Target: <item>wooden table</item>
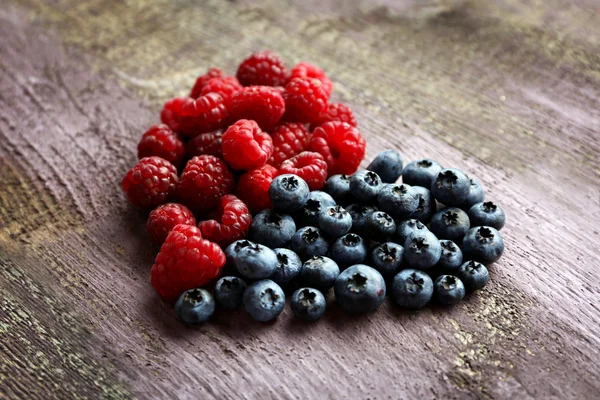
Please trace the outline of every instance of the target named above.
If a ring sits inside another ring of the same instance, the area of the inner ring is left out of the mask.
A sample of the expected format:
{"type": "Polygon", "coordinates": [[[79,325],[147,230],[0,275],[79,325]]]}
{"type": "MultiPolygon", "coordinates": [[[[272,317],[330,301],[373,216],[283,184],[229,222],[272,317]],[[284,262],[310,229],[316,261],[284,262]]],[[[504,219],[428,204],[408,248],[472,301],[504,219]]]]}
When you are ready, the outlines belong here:
{"type": "Polygon", "coordinates": [[[600,7],[596,0],[394,1],[255,1],[178,1],[8,0],[0,4],[0,361],[0,397],[9,399],[126,398],[305,398],[309,399],[598,398],[600,391],[600,304],[598,271],[600,266],[600,7]],[[407,160],[428,156],[481,178],[489,197],[503,206],[509,219],[503,232],[507,249],[504,258],[491,268],[491,285],[453,308],[432,307],[419,312],[406,312],[386,303],[376,314],[357,318],[342,314],[333,303],[325,319],[315,324],[299,323],[287,309],[275,324],[257,324],[241,312],[218,314],[214,321],[196,329],[184,329],[169,306],[159,300],[148,281],[156,249],[150,247],[144,231],[145,217],[127,204],[119,186],[121,176],[136,161],[136,144],[143,130],[156,121],[163,101],[188,91],[196,75],[215,65],[233,73],[239,61],[254,50],[271,48],[293,64],[303,59],[321,65],[335,82],[335,98],[352,106],[369,144],[367,160],[388,146],[399,148],[407,160]]]}

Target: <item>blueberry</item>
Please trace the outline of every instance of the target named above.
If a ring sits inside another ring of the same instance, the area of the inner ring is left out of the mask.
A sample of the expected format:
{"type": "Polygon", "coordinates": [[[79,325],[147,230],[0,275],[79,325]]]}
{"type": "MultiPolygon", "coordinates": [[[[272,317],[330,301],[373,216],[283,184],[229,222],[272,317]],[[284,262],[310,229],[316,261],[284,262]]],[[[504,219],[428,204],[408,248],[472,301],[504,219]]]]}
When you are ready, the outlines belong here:
{"type": "Polygon", "coordinates": [[[441,203],[447,206],[459,206],[466,200],[470,190],[470,181],[466,174],[457,169],[449,168],[441,171],[436,175],[430,189],[433,197],[441,203]]]}
{"type": "Polygon", "coordinates": [[[291,299],[291,309],[295,317],[302,320],[309,321],[318,320],[324,314],[326,306],[325,298],[321,292],[312,288],[300,288],[293,293],[291,299]]]}
{"type": "Polygon", "coordinates": [[[451,274],[456,272],[456,271],[461,265],[463,261],[463,255],[461,249],[453,241],[449,240],[439,240],[442,250],[441,256],[435,267],[436,270],[442,274],[451,274]]]}
{"type": "Polygon", "coordinates": [[[198,324],[206,321],[213,315],[215,308],[215,303],[213,297],[207,290],[198,288],[185,291],[178,299],[175,305],[175,311],[178,318],[183,322],[187,324],[198,324]]]}
{"type": "Polygon", "coordinates": [[[461,280],[455,276],[449,275],[442,275],[436,279],[434,285],[436,296],[440,303],[444,304],[449,305],[455,304],[464,298],[465,294],[465,288],[461,280]]]}
{"type": "Polygon", "coordinates": [[[430,188],[434,178],[443,168],[439,163],[431,159],[422,159],[408,163],[405,167],[402,174],[403,176],[402,181],[407,184],[413,186],[421,186],[429,189],[430,188]]]}
{"type": "Polygon", "coordinates": [[[365,241],[358,234],[350,233],[341,237],[334,241],[330,249],[330,257],[339,264],[342,268],[351,265],[364,262],[367,255],[367,247],[365,241]]]}
{"type": "Polygon", "coordinates": [[[297,254],[291,250],[283,248],[276,248],[274,251],[277,257],[278,265],[277,263],[277,268],[273,274],[269,278],[281,286],[284,286],[288,284],[299,275],[302,268],[302,262],[297,254]]]}
{"type": "Polygon", "coordinates": [[[488,283],[489,279],[489,273],[486,267],[482,264],[478,262],[474,261],[468,261],[460,266],[457,275],[462,281],[464,285],[468,291],[473,291],[481,289],[488,283]]]}
{"type": "Polygon", "coordinates": [[[337,204],[336,206],[328,206],[320,211],[318,219],[318,224],[321,230],[333,237],[339,237],[349,232],[352,226],[352,218],[346,210],[337,204]]]}
{"type": "Polygon", "coordinates": [[[234,309],[239,307],[242,303],[243,294],[247,287],[247,285],[241,278],[230,276],[226,276],[219,279],[215,285],[214,294],[214,298],[217,305],[226,309],[234,309]]]}
{"type": "Polygon", "coordinates": [[[321,191],[313,191],[309,193],[309,198],[305,204],[295,213],[295,217],[298,228],[304,226],[318,226],[318,216],[321,210],[329,206],[335,206],[336,202],[328,193],[321,191]]]}
{"type": "Polygon", "coordinates": [[[505,220],[505,215],[503,209],[499,206],[492,202],[489,201],[476,204],[471,207],[468,212],[469,219],[472,226],[489,226],[499,230],[504,226],[505,220]]]}
{"type": "Polygon", "coordinates": [[[473,205],[484,201],[485,193],[483,187],[477,179],[471,178],[470,181],[470,186],[469,193],[467,197],[460,206],[462,208],[466,210],[470,209],[473,205]]]}
{"type": "Polygon", "coordinates": [[[448,239],[460,244],[470,227],[470,222],[467,213],[459,208],[452,207],[443,209],[435,213],[432,218],[430,224],[430,231],[436,235],[440,239],[448,239]]]}
{"type": "Polygon", "coordinates": [[[389,241],[396,232],[396,225],[394,219],[386,213],[382,211],[376,211],[367,217],[365,223],[365,236],[377,242],[389,241]]]}
{"type": "Polygon", "coordinates": [[[226,264],[223,273],[226,274],[238,274],[237,268],[235,264],[235,258],[237,254],[242,248],[247,247],[253,244],[253,242],[243,239],[242,240],[238,240],[232,243],[226,248],[224,252],[226,256],[226,264]]]}
{"type": "Polygon", "coordinates": [[[377,197],[377,202],[380,209],[386,212],[394,218],[397,219],[402,219],[409,218],[417,209],[419,205],[419,199],[415,194],[410,186],[406,184],[384,184],[377,197]]]}
{"type": "Polygon", "coordinates": [[[326,255],[329,249],[329,245],[327,241],[323,236],[322,232],[317,227],[308,226],[299,229],[292,238],[291,243],[291,249],[304,261],[314,256],[322,255],[326,255]]]}
{"type": "Polygon", "coordinates": [[[292,237],[296,231],[296,224],[291,216],[279,213],[273,210],[268,209],[258,212],[253,219],[250,228],[249,235],[250,239],[258,243],[262,244],[271,248],[284,247],[288,245],[292,237]]]}
{"type": "Polygon", "coordinates": [[[350,177],[346,175],[341,175],[340,174],[329,177],[323,190],[329,194],[339,204],[343,205],[347,204],[351,201],[352,197],[350,189],[350,177]]]}
{"type": "Polygon", "coordinates": [[[412,309],[418,309],[423,307],[431,300],[433,293],[433,282],[429,275],[421,271],[413,269],[405,269],[398,273],[393,279],[391,291],[391,297],[396,304],[402,307],[412,309]]]}
{"type": "Polygon", "coordinates": [[[250,284],[244,293],[243,300],[244,309],[248,312],[253,319],[263,322],[269,321],[275,319],[283,310],[285,303],[285,296],[281,287],[271,280],[265,279],[250,284]]]}
{"type": "Polygon", "coordinates": [[[424,187],[418,186],[411,186],[413,194],[417,197],[418,201],[418,205],[416,210],[410,217],[410,218],[419,220],[425,224],[429,223],[433,215],[436,211],[436,203],[429,189],[424,187]]]}
{"type": "Polygon", "coordinates": [[[400,270],[403,259],[404,248],[400,245],[392,242],[387,242],[379,245],[372,250],[370,257],[370,265],[381,273],[386,278],[391,278],[400,270]]]}
{"type": "Polygon", "coordinates": [[[385,298],[386,288],[384,280],[381,274],[376,270],[366,265],[359,264],[350,267],[341,273],[335,281],[334,290],[336,301],[342,309],[350,313],[358,314],[363,313],[373,312],[381,305],[385,298]]]}
{"type": "Polygon", "coordinates": [[[428,230],[426,226],[417,219],[411,219],[407,220],[401,221],[397,223],[396,236],[396,241],[401,244],[405,243],[407,238],[415,231],[422,231],[427,232],[428,230]]]}
{"type": "Polygon", "coordinates": [[[340,270],[336,262],[329,258],[324,256],[315,256],[306,261],[302,266],[299,278],[301,285],[309,287],[313,287],[322,291],[326,291],[333,286],[335,280],[339,274],[340,270]]]}
{"type": "Polygon", "coordinates": [[[288,213],[298,210],[305,204],[309,197],[309,188],[307,184],[303,179],[296,175],[290,174],[283,174],[273,179],[270,185],[268,193],[271,201],[275,208],[288,213]]]}
{"type": "Polygon", "coordinates": [[[484,226],[478,226],[470,229],[464,239],[462,248],[465,258],[480,262],[486,264],[492,263],[498,260],[501,256],[504,250],[504,245],[502,237],[499,232],[495,228],[484,226]]]}
{"type": "Polygon", "coordinates": [[[407,262],[412,268],[424,270],[431,268],[439,261],[442,252],[440,243],[436,236],[432,232],[421,230],[414,231],[406,240],[404,247],[404,257],[407,262]]]}
{"type": "Polygon", "coordinates": [[[366,218],[373,212],[377,211],[376,207],[369,205],[356,204],[352,204],[345,209],[350,213],[352,220],[352,231],[360,235],[364,234],[366,218]]]}
{"type": "Polygon", "coordinates": [[[367,203],[375,200],[376,199],[382,184],[380,177],[374,172],[366,170],[360,170],[350,177],[350,189],[353,197],[363,202],[367,203]]]}
{"type": "Polygon", "coordinates": [[[235,258],[235,264],[239,273],[244,277],[252,279],[261,279],[269,277],[277,268],[277,257],[274,251],[263,245],[254,243],[239,250],[235,258]]]}
{"type": "Polygon", "coordinates": [[[403,161],[400,153],[396,150],[389,149],[379,153],[373,161],[368,165],[367,170],[372,171],[378,174],[384,183],[395,183],[402,173],[403,165],[403,161]]]}

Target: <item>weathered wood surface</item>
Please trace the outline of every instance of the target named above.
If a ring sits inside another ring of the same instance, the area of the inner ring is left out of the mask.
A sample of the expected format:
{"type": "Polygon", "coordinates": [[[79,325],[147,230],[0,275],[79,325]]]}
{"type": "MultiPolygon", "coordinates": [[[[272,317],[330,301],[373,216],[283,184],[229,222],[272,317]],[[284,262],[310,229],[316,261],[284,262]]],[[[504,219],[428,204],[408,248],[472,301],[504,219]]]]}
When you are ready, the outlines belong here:
{"type": "Polygon", "coordinates": [[[284,2],[11,0],[0,4],[0,396],[4,398],[372,398],[597,398],[600,391],[600,322],[598,276],[600,261],[600,8],[595,0],[471,1],[381,1],[378,6],[366,1],[284,2]],[[121,176],[135,161],[135,144],[145,128],[157,121],[161,101],[186,92],[196,74],[214,65],[233,71],[239,61],[251,51],[270,47],[292,63],[305,59],[323,66],[335,82],[336,97],[351,104],[369,141],[368,158],[387,146],[397,146],[409,160],[426,155],[476,175],[508,215],[505,257],[493,267],[490,286],[452,309],[432,308],[416,313],[404,312],[386,303],[375,315],[359,318],[347,317],[332,304],[325,319],[316,324],[296,323],[287,310],[275,324],[258,324],[241,313],[219,314],[214,321],[198,329],[182,329],[171,309],[159,300],[147,281],[155,250],[149,247],[143,231],[144,217],[126,204],[118,186],[121,176]]]}

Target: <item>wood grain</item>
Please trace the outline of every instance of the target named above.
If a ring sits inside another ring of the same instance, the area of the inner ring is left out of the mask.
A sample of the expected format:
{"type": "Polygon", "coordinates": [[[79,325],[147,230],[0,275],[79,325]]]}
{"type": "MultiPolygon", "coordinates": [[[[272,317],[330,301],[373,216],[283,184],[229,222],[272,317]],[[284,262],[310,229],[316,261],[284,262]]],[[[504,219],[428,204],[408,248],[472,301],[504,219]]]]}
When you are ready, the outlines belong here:
{"type": "Polygon", "coordinates": [[[0,395],[4,398],[448,398],[595,398],[600,390],[600,297],[596,282],[600,256],[600,10],[593,0],[457,1],[302,2],[144,1],[12,0],[0,6],[0,171],[0,361],[0,395]],[[288,310],[273,324],[257,324],[240,312],[218,314],[213,322],[196,329],[184,329],[151,289],[147,277],[156,249],[150,248],[143,232],[144,216],[129,207],[118,189],[121,176],[135,161],[135,144],[146,127],[157,121],[162,101],[187,91],[196,75],[211,66],[222,66],[232,73],[243,56],[261,48],[272,48],[292,63],[305,59],[321,65],[334,80],[337,99],[350,103],[369,142],[368,160],[385,147],[398,147],[408,160],[426,155],[479,177],[489,196],[503,206],[508,215],[505,257],[491,268],[492,284],[452,309],[435,307],[412,314],[386,304],[374,315],[354,319],[340,312],[330,297],[327,316],[316,325],[296,322],[288,310]]]}

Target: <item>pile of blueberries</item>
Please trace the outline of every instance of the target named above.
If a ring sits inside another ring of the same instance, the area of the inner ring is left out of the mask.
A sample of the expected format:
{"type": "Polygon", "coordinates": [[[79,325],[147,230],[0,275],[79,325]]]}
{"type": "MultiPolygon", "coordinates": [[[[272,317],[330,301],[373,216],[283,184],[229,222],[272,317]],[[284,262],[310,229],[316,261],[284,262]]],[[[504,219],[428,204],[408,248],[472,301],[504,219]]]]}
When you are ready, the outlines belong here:
{"type": "Polygon", "coordinates": [[[499,231],[505,223],[505,214],[497,204],[484,200],[484,190],[477,180],[454,168],[445,169],[436,161],[429,159],[414,161],[403,167],[402,157],[397,150],[386,150],[378,155],[366,170],[360,170],[351,176],[336,175],[329,178],[323,191],[310,191],[306,182],[296,175],[286,174],[278,176],[272,182],[268,193],[275,208],[261,211],[253,219],[248,239],[236,241],[226,249],[227,261],[223,277],[216,282],[214,297],[205,289],[192,289],[181,296],[176,306],[177,315],[185,322],[201,322],[209,318],[217,305],[228,310],[242,306],[256,321],[274,320],[284,309],[286,292],[291,293],[291,310],[296,317],[305,320],[317,320],[324,314],[326,305],[324,294],[333,287],[336,301],[343,310],[355,314],[373,312],[382,304],[389,286],[392,300],[399,306],[411,309],[423,308],[434,296],[440,304],[454,304],[463,299],[465,293],[483,288],[489,280],[487,265],[499,260],[505,247],[499,231]],[[401,175],[403,183],[395,183],[401,175]]]}

